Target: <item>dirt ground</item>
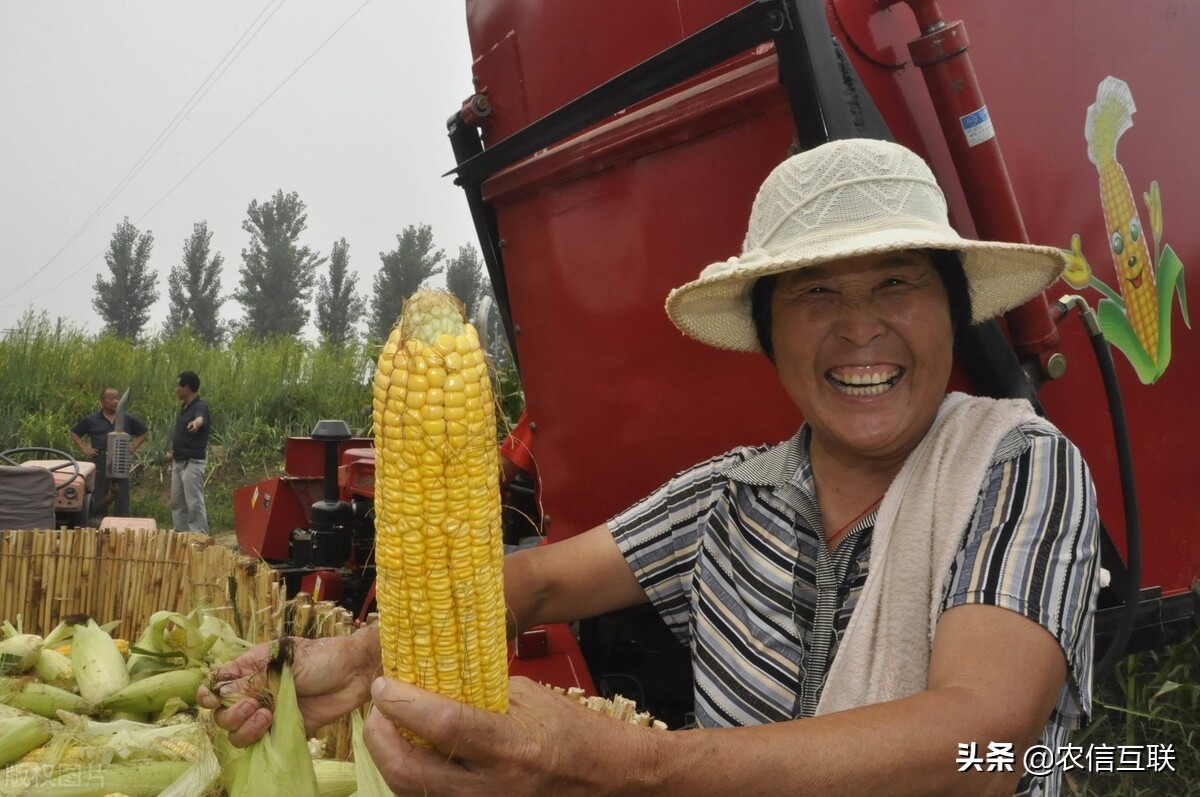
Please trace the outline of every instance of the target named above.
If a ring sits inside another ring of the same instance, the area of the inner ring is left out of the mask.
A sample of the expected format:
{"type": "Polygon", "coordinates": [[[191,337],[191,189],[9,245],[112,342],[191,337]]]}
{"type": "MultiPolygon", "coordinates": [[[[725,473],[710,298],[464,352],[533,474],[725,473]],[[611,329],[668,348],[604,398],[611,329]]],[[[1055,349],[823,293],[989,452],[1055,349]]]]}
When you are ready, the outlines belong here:
{"type": "Polygon", "coordinates": [[[214,540],[218,543],[234,549],[237,548],[236,530],[217,531],[213,535],[214,540]]]}

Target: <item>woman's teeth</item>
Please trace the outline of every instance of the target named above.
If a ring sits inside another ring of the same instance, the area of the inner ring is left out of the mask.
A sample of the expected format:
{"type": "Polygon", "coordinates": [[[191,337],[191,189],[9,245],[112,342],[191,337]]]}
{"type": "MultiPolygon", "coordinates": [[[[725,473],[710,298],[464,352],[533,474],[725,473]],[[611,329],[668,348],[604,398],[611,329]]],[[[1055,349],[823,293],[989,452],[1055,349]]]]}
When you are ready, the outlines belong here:
{"type": "Polygon", "coordinates": [[[858,371],[854,372],[836,371],[831,371],[827,376],[828,381],[839,391],[848,395],[865,397],[879,395],[890,389],[903,374],[903,369],[895,368],[879,371],[858,371]]]}

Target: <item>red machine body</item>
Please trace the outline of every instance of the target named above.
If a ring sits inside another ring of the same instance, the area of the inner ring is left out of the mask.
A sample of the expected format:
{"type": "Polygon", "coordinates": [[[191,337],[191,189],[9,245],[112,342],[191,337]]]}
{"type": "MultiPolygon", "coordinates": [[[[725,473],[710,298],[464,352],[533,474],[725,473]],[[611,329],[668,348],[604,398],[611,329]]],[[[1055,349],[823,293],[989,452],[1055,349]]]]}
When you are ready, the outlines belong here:
{"type": "MultiPolygon", "coordinates": [[[[751,202],[762,179],[784,156],[796,132],[774,47],[768,42],[523,159],[482,182],[483,199],[493,211],[534,443],[549,538],[559,540],[602,522],[689,465],[740,444],[776,442],[789,436],[801,420],[763,357],[715,351],[680,336],[661,309],[666,295],[710,263],[739,253],[751,202]]],[[[1161,184],[1165,238],[1183,263],[1188,293],[1199,296],[1200,235],[1189,222],[1200,212],[1200,159],[1187,154],[1200,108],[1175,89],[1200,76],[1200,52],[1190,41],[1200,26],[1200,6],[1171,0],[1147,0],[1134,10],[1117,0],[952,0],[912,3],[927,29],[942,10],[950,24],[923,32],[911,7],[886,0],[825,0],[828,24],[896,139],[926,156],[946,191],[953,222],[964,234],[1028,240],[1069,249],[1076,233],[1096,278],[1117,286],[1096,166],[1089,161],[1084,121],[1102,80],[1111,74],[1129,85],[1138,110],[1117,151],[1139,205],[1152,180],[1161,184]],[[995,134],[979,142],[1003,160],[961,142],[968,125],[981,122],[995,134]],[[952,56],[968,46],[973,72],[952,56]]],[[[481,129],[484,152],[569,102],[744,6],[743,0],[614,0],[572,3],[467,0],[475,84],[490,115],[464,114],[481,129]]],[[[1113,349],[1133,444],[1144,548],[1143,583],[1170,597],[1190,591],[1200,571],[1200,503],[1193,497],[1200,461],[1189,455],[1198,430],[1188,402],[1200,387],[1200,331],[1188,329],[1176,299],[1167,323],[1174,343],[1171,364],[1152,385],[1143,383],[1123,355],[1113,349]]],[[[1041,298],[1008,319],[1018,349],[1067,372],[1039,390],[1048,417],[1081,447],[1097,483],[1103,520],[1123,554],[1125,530],[1113,437],[1099,373],[1081,325],[1073,318],[1056,328],[1041,298]]],[[[1080,292],[1094,306],[1102,294],[1059,282],[1047,298],[1080,292]]]]}
{"type": "MultiPolygon", "coordinates": [[[[292,531],[310,526],[310,508],[323,497],[324,442],[310,437],[288,437],[285,443],[285,476],[274,477],[236,489],[233,495],[234,518],[239,548],[244,553],[272,562],[283,562],[290,558],[289,549],[292,531]]],[[[373,495],[373,452],[369,449],[373,442],[370,438],[354,438],[337,443],[341,461],[362,459],[364,449],[368,452],[371,464],[369,496],[373,495]]],[[[348,501],[350,493],[342,489],[340,498],[348,501]]]]}

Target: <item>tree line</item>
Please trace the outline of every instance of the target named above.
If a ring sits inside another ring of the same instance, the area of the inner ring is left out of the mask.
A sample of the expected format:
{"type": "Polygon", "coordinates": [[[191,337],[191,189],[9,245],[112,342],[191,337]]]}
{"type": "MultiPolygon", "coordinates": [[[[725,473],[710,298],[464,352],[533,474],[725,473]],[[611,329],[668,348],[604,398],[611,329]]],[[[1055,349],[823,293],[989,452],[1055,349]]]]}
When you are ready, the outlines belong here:
{"type": "MultiPolygon", "coordinates": [[[[249,245],[242,250],[238,285],[228,296],[222,293],[223,254],[211,251],[212,234],[205,220],[194,224],[192,234],[184,241],[182,258],[167,274],[168,315],[161,331],[168,336],[186,329],[209,346],[218,346],[230,336],[243,333],[260,342],[278,336],[297,337],[311,316],[323,342],[335,346],[351,343],[364,334],[372,341],[385,340],[405,300],[434,276],[444,273],[447,286],[464,304],[471,318],[481,299],[490,292],[477,250],[469,244],[460,247],[457,256],[449,258],[434,244],[432,228],[427,224],[411,225],[398,234],[396,248],[379,254],[381,263],[368,298],[359,291],[357,276],[349,270],[349,247],[344,237],[333,243],[327,257],[299,241],[307,226],[306,205],[295,192],[285,194],[280,188],[268,201],[251,200],[241,227],[250,235],[249,245]],[[220,309],[230,299],[242,306],[242,317],[232,322],[221,321],[220,309]]],[[[159,299],[158,274],[149,264],[154,241],[151,231],[142,232],[126,217],[116,228],[104,256],[109,273],[96,275],[93,304],[104,325],[104,332],[135,343],[146,336],[151,306],[159,299]]]]}

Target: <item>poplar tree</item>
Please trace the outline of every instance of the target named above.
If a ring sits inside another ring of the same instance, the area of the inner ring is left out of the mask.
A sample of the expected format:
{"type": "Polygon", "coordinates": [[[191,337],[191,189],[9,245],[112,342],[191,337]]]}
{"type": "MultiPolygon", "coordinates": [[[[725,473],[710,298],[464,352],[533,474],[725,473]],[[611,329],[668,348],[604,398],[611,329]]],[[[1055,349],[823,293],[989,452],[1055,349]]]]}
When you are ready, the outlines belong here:
{"type": "Polygon", "coordinates": [[[285,195],[281,189],[263,203],[251,201],[242,227],[250,236],[250,245],[242,251],[241,283],[232,296],[245,308],[242,326],[256,341],[276,336],[298,336],[308,319],[308,308],[317,268],[326,261],[316,252],[298,242],[307,225],[306,206],[295,191],[285,195]]]}
{"type": "Polygon", "coordinates": [[[94,308],[104,322],[104,331],[120,338],[136,342],[140,337],[148,321],[151,307],[157,299],[157,273],[149,269],[148,261],[153,247],[153,237],[149,229],[143,234],[126,216],[113,233],[109,248],[104,257],[111,276],[106,280],[102,273],[97,275],[94,285],[95,295],[92,302],[94,308]]]}
{"type": "Polygon", "coordinates": [[[445,254],[442,249],[434,249],[432,229],[427,223],[416,226],[410,225],[397,235],[397,247],[389,252],[379,252],[382,264],[374,279],[372,302],[372,315],[371,330],[372,340],[385,341],[406,299],[412,295],[430,278],[443,272],[444,268],[441,264],[445,254]]]}
{"type": "Polygon", "coordinates": [[[182,263],[172,268],[168,276],[169,311],[163,328],[169,335],[187,327],[208,346],[215,347],[224,339],[225,329],[219,318],[219,310],[224,301],[220,294],[223,257],[220,253],[209,254],[212,235],[205,220],[194,224],[192,235],[184,241],[182,263]]]}
{"type": "Polygon", "coordinates": [[[352,341],[357,333],[358,324],[365,314],[365,302],[357,293],[357,276],[348,271],[348,246],[344,237],[333,244],[329,261],[328,276],[323,275],[319,278],[316,297],[317,328],[326,344],[340,346],[352,341]]]}

